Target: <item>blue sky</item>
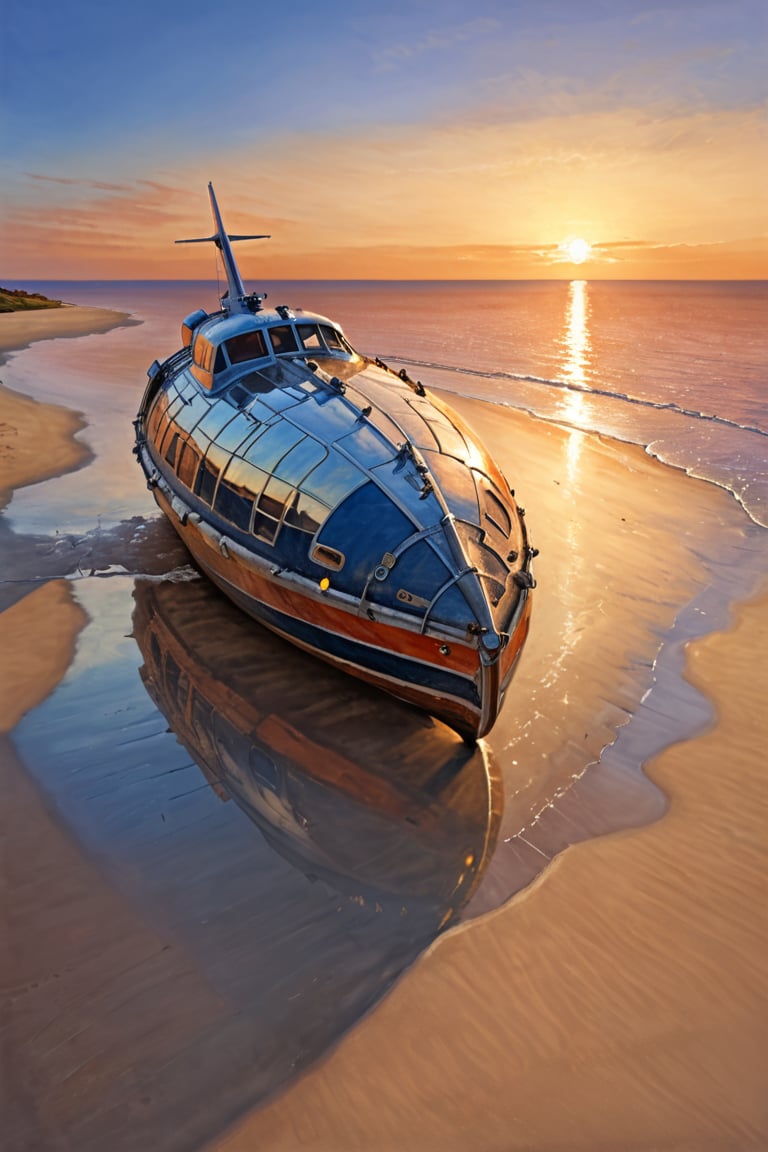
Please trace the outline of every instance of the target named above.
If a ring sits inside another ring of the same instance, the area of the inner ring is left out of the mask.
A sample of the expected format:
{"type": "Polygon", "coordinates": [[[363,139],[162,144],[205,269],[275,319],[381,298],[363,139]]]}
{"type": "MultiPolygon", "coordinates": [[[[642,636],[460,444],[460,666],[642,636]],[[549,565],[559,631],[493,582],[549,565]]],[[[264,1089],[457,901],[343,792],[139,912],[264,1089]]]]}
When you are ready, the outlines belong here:
{"type": "MultiPolygon", "coordinates": [[[[527,148],[551,189],[534,129],[552,140],[551,165],[562,165],[569,151],[608,163],[620,197],[615,158],[627,153],[626,140],[639,123],[639,148],[658,152],[660,172],[668,185],[673,171],[662,155],[688,141],[691,149],[726,145],[722,164],[743,165],[742,180],[753,192],[749,204],[735,196],[728,178],[723,189],[724,217],[743,213],[743,237],[756,232],[763,172],[758,155],[765,122],[768,4],[754,0],[693,0],[664,5],[590,2],[496,3],[413,2],[376,6],[350,2],[274,5],[236,0],[219,7],[195,0],[140,0],[114,7],[88,0],[4,1],[1,61],[4,209],[7,219],[22,219],[25,205],[44,213],[98,207],[134,181],[149,181],[178,192],[176,209],[185,215],[181,192],[189,185],[212,175],[231,188],[237,211],[311,220],[313,200],[349,200],[348,222],[360,245],[386,241],[355,203],[356,193],[372,198],[370,171],[380,161],[389,181],[402,163],[402,179],[411,178],[413,204],[404,206],[403,242],[413,245],[418,232],[437,246],[448,242],[445,226],[428,235],[436,184],[417,175],[421,156],[443,171],[457,200],[457,227],[474,199],[465,168],[474,166],[478,212],[490,187],[487,236],[474,223],[470,242],[491,244],[499,238],[501,192],[493,158],[502,155],[516,161],[527,148]],[[454,181],[448,156],[462,159],[461,181],[454,181]],[[306,211],[295,193],[303,182],[306,211]],[[416,218],[412,209],[421,196],[425,204],[416,218]]],[[[585,183],[578,211],[561,211],[551,228],[601,226],[583,209],[590,192],[585,183]]],[[[504,243],[552,243],[553,236],[527,234],[522,225],[517,233],[502,226],[504,243]]],[[[401,201],[393,193],[378,205],[396,232],[401,201]]],[[[609,232],[630,223],[601,207],[607,233],[594,240],[623,239],[609,232]]],[[[702,214],[702,241],[712,242],[713,205],[702,214]]],[[[702,160],[701,178],[710,181],[713,164],[702,160]]],[[[722,238],[733,239],[739,231],[732,219],[722,238]]],[[[662,239],[672,242],[674,212],[662,239]]],[[[676,204],[689,192],[670,189],[676,204]]],[[[638,157],[627,157],[627,181],[638,157]]]]}

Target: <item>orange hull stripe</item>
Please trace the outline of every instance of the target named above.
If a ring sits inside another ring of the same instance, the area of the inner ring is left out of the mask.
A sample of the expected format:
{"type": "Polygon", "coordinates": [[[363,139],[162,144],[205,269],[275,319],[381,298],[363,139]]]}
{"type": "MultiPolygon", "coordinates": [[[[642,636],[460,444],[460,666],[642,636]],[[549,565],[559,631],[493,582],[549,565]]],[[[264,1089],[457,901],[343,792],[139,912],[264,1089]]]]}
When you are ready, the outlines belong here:
{"type": "Polygon", "coordinates": [[[354,615],[334,607],[332,603],[322,603],[305,596],[300,592],[264,578],[233,555],[226,560],[195,527],[181,525],[171,511],[169,517],[193,555],[200,553],[204,563],[224,579],[255,599],[286,614],[347,637],[473,678],[480,666],[477,650],[453,641],[449,641],[450,657],[439,654],[440,640],[354,615]]]}

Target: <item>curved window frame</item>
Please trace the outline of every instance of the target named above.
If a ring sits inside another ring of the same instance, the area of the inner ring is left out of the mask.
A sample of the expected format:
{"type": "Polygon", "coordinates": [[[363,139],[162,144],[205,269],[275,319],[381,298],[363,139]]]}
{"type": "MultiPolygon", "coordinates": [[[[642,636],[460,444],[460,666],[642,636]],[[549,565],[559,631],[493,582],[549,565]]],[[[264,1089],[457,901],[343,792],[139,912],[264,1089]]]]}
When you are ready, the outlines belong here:
{"type": "Polygon", "coordinates": [[[200,385],[207,390],[212,389],[213,379],[213,367],[215,346],[200,332],[194,339],[192,347],[192,359],[191,372],[200,385]]]}
{"type": "Polygon", "coordinates": [[[282,323],[275,325],[271,325],[267,330],[269,337],[269,341],[275,356],[284,356],[289,355],[294,356],[301,351],[298,336],[295,327],[289,323],[282,323]],[[283,333],[288,332],[293,342],[293,348],[281,347],[277,347],[277,342],[273,336],[275,332],[283,333]]]}
{"type": "Polygon", "coordinates": [[[229,365],[233,367],[238,365],[268,358],[271,354],[264,334],[264,330],[260,328],[253,328],[231,337],[222,344],[229,365]]]}

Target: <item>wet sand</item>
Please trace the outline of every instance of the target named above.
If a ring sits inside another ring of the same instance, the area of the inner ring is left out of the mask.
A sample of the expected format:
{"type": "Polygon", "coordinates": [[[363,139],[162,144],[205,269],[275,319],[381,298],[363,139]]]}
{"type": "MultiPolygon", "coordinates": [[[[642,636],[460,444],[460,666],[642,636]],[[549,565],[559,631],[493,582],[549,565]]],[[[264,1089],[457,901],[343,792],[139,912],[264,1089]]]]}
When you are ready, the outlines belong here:
{"type": "MultiPolygon", "coordinates": [[[[7,502],[12,490],[83,467],[91,458],[90,450],[73,437],[85,426],[83,416],[68,409],[49,405],[44,408],[33,399],[0,386],[0,510],[7,502]]],[[[105,332],[134,321],[126,314],[99,308],[65,305],[60,308],[6,313],[0,314],[0,365],[9,353],[20,350],[39,340],[70,338],[105,332]]]]}
{"type": "Polygon", "coordinates": [[[12,493],[16,489],[84,466],[92,457],[90,450],[73,437],[86,426],[83,416],[68,409],[40,404],[33,399],[0,386],[0,509],[6,505],[12,493]]]}
{"type": "MultiPolygon", "coordinates": [[[[291,1150],[574,1149],[758,1149],[768,1140],[764,1076],[766,915],[763,756],[768,729],[756,674],[768,639],[768,602],[742,608],[737,628],[696,642],[689,655],[690,676],[715,705],[717,715],[671,671],[656,667],[657,687],[638,712],[638,682],[653,683],[654,630],[669,631],[679,609],[705,582],[690,534],[727,508],[726,494],[683,480],[640,453],[467,401],[458,404],[497,452],[513,441],[535,543],[542,547],[536,574],[550,593],[534,629],[520,679],[521,712],[507,707],[492,746],[520,770],[507,769],[507,830],[473,899],[480,913],[538,877],[508,905],[439,939],[373,1012],[369,1009],[429,940],[392,953],[390,923],[374,930],[351,918],[344,931],[353,951],[335,954],[331,973],[354,969],[367,946],[375,979],[341,995],[334,1039],[332,991],[278,1024],[298,1037],[309,1012],[325,1011],[322,1040],[271,1056],[286,1069],[272,1079],[249,1055],[270,1006],[242,990],[264,977],[249,941],[240,939],[237,965],[224,977],[233,941],[224,934],[196,939],[200,909],[170,921],[160,891],[141,890],[136,863],[121,868],[75,834],[67,787],[34,782],[19,749],[72,744],[71,782],[89,794],[108,786],[119,707],[92,736],[88,718],[38,712],[0,747],[4,809],[13,811],[4,895],[12,929],[3,959],[3,1031],[14,1075],[3,1079],[11,1149],[191,1148],[291,1150]],[[621,700],[667,740],[683,727],[710,725],[706,734],[668,749],[648,770],[670,799],[644,782],[621,733],[612,757],[563,789],[562,762],[577,745],[599,750],[626,719],[621,700]],[[250,1102],[281,1087],[283,1093],[221,1134],[250,1102]],[[620,824],[646,826],[578,844],[620,824]],[[297,1071],[339,1045],[298,1080],[297,1071]],[[615,662],[617,628],[625,665],[615,662]]],[[[52,549],[45,580],[0,614],[0,643],[12,657],[5,672],[4,731],[38,706],[67,671],[87,616],[61,577],[72,571],[71,558],[52,549]]],[[[227,819],[215,851],[231,849],[231,864],[190,840],[188,856],[164,817],[149,843],[164,845],[177,890],[179,870],[210,902],[240,909],[231,931],[277,932],[276,918],[262,924],[234,886],[255,866],[227,819]]],[[[19,398],[20,439],[50,433],[45,476],[81,465],[72,415],[19,398]]],[[[4,550],[4,577],[33,579],[45,544],[4,550]]],[[[102,548],[97,563],[124,562],[139,524],[102,548]]],[[[19,451],[4,473],[8,488],[35,480],[19,451]]],[[[295,951],[308,911],[297,903],[284,938],[295,951]]],[[[179,562],[160,527],[151,549],[166,552],[158,573],[179,562]]],[[[219,813],[220,803],[203,788],[207,811],[219,813]]],[[[116,797],[135,813],[135,791],[116,797]]],[[[153,846],[148,863],[160,872],[159,848],[153,846]]],[[[364,723],[367,704],[349,697],[364,723]]],[[[189,757],[168,771],[188,771],[189,757]]],[[[58,313],[46,313],[52,336],[58,313]]]]}
{"type": "Polygon", "coordinates": [[[718,721],[704,736],[673,746],[646,768],[671,797],[670,812],[656,825],[570,849],[508,907],[439,943],[369,1020],[348,1037],[329,1061],[212,1147],[218,1151],[409,1152],[474,1149],[666,1150],[677,1152],[742,1152],[768,1146],[768,1095],[766,1091],[768,911],[765,763],[768,723],[759,676],[768,642],[768,598],[741,607],[735,628],[695,643],[689,654],[689,677],[717,703],[718,721]]]}
{"type": "Polygon", "coordinates": [[[0,613],[0,649],[4,654],[0,669],[0,732],[9,733],[24,715],[41,702],[52,692],[69,666],[74,655],[76,637],[86,622],[85,612],[73,599],[70,587],[65,581],[53,580],[33,590],[20,602],[0,613]]]}
{"type": "Polygon", "coordinates": [[[0,364],[4,361],[8,352],[20,350],[39,340],[69,338],[105,332],[122,325],[137,323],[126,313],[119,313],[106,309],[66,304],[60,308],[23,311],[0,314],[0,364]]]}

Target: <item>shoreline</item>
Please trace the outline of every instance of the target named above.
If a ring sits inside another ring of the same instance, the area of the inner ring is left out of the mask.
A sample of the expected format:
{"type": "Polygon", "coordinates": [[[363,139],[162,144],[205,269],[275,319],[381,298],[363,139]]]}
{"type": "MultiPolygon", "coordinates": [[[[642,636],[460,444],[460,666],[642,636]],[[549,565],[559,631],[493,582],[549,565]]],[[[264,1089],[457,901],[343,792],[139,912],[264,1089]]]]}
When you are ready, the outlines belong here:
{"type": "Polygon", "coordinates": [[[10,354],[20,351],[38,341],[79,337],[107,332],[115,328],[140,324],[131,314],[95,307],[64,303],[60,308],[0,313],[0,365],[6,362],[10,354]]]}
{"type": "MultiPolygon", "coordinates": [[[[566,1139],[574,1149],[622,1145],[628,1131],[642,1131],[646,1117],[627,1094],[621,1068],[633,1069],[639,1093],[660,1092],[675,1132],[686,1126],[675,1112],[669,1089],[638,1063],[644,1044],[656,1052],[659,1068],[680,1073],[679,1090],[685,1104],[696,1095],[689,1075],[694,1055],[687,1051],[686,1075],[654,1045],[664,1033],[654,995],[656,968],[669,963],[639,930],[637,919],[627,921],[626,938],[616,927],[629,908],[637,918],[644,897],[649,902],[645,921],[650,934],[671,890],[679,904],[679,918],[697,939],[708,936],[684,901],[685,859],[674,854],[676,843],[689,861],[701,866],[697,837],[703,825],[712,834],[716,809],[706,808],[703,816],[687,792],[680,792],[681,770],[699,783],[703,797],[723,798],[715,787],[718,753],[708,752],[711,772],[701,772],[693,752],[714,734],[723,756],[722,718],[734,702],[737,668],[721,676],[720,664],[733,657],[731,634],[719,625],[694,641],[695,677],[715,713],[706,732],[673,745],[652,762],[650,776],[670,800],[662,820],[606,836],[598,832],[543,866],[539,861],[534,882],[491,912],[439,938],[397,984],[328,1054],[278,1095],[209,1145],[224,1152],[389,1152],[393,1146],[408,1151],[543,1147],[566,1139]],[[617,1102],[622,1091],[635,1128],[622,1129],[618,1102],[608,1109],[599,1093],[612,1075],[617,1102]],[[533,993],[523,1005],[513,997],[488,1003],[477,989],[510,986],[533,993]],[[629,975],[632,997],[623,1005],[619,975],[629,975]],[[551,1096],[573,1082],[572,1094],[552,1108],[551,1096]],[[456,1037],[475,1054],[474,1065],[462,1060],[456,1037]],[[672,772],[655,766],[678,756],[683,768],[672,772]],[[569,1000],[576,980],[584,1017],[569,1000]],[[518,1113],[528,1125],[513,1145],[518,1113]],[[590,1012],[605,1020],[605,1033],[597,1031],[590,1012]],[[498,1100],[510,1101],[516,1116],[506,1115],[498,1100]],[[632,968],[634,947],[646,967],[632,968]],[[604,1128],[589,1127],[593,1114],[605,1121],[604,1128]],[[573,1139],[572,1116],[579,1115],[578,1139],[573,1139]],[[603,1011],[599,997],[608,989],[610,1002],[603,1011]],[[613,1069],[604,1053],[626,1063],[613,1069]]],[[[679,483],[696,484],[638,447],[577,433],[517,412],[501,423],[496,406],[451,395],[447,398],[483,434],[503,439],[511,429],[523,432],[519,473],[535,537],[553,533],[537,565],[543,588],[567,589],[569,559],[580,556],[580,539],[593,533],[602,546],[601,559],[614,571],[623,556],[634,558],[632,592],[644,612],[640,628],[623,603],[619,617],[629,629],[626,640],[629,683],[634,685],[633,644],[657,626],[665,636],[706,583],[692,556],[678,541],[668,557],[658,557],[656,544],[680,515],[678,508],[652,533],[644,520],[655,498],[663,509],[672,504],[679,483]],[[626,472],[620,491],[632,505],[613,510],[600,488],[626,472]],[[577,470],[570,505],[553,471],[553,460],[577,470]],[[577,535],[555,548],[558,532],[577,535]]],[[[9,487],[37,482],[89,462],[76,436],[86,417],[3,388],[3,403],[16,403],[34,434],[50,429],[53,447],[44,454],[51,472],[32,477],[38,446],[26,475],[12,458],[2,481],[9,487]]],[[[29,594],[0,618],[8,626],[32,609],[34,596],[50,598],[53,631],[58,611],[69,612],[72,639],[47,655],[51,690],[67,671],[81,617],[67,607],[63,580],[29,594]]],[[[606,715],[590,717],[590,739],[599,751],[620,710],[622,686],[605,682],[606,715]]],[[[678,988],[664,968],[663,1003],[679,1028],[672,1038],[679,1047],[686,985],[678,988]]],[[[661,731],[681,706],[682,696],[674,671],[660,685],[668,713],[658,712],[661,731]]],[[[42,698],[35,674],[15,672],[28,703],[14,704],[14,716],[35,707],[42,698]]],[[[551,657],[544,647],[545,625],[530,640],[530,678],[534,681],[551,657]]],[[[741,658],[754,661],[762,639],[757,626],[737,625],[741,658]]],[[[564,668],[563,688],[576,709],[592,699],[572,667],[564,668]]],[[[716,508],[708,483],[686,490],[688,508],[716,508]]],[[[507,810],[527,817],[529,800],[523,780],[507,810]]],[[[506,756],[516,740],[523,747],[527,731],[499,728],[506,756]]],[[[739,619],[768,616],[768,599],[739,608],[739,619]]],[[[709,1051],[706,1074],[721,1083],[725,1074],[709,1051]]],[[[599,660],[599,642],[579,666],[584,674],[599,660]]],[[[585,623],[610,633],[617,625],[596,616],[585,623]]],[[[759,694],[748,679],[740,688],[746,702],[759,694]]],[[[600,575],[587,569],[579,577],[599,589],[600,575]]],[[[738,1067],[720,1094],[737,1093],[738,1067]]],[[[35,340],[87,334],[84,330],[35,336],[35,340]]],[[[567,633],[577,653],[580,637],[577,621],[567,633]]],[[[16,629],[17,649],[28,661],[22,630],[16,629]]],[[[561,733],[545,748],[557,755],[561,733]]],[[[684,974],[697,989],[696,973],[684,974]]]]}
{"type": "Polygon", "coordinates": [[[75,437],[88,426],[84,414],[69,408],[38,401],[31,397],[7,388],[0,382],[0,511],[5,508],[16,490],[45,480],[57,478],[67,473],[87,466],[94,458],[93,451],[85,444],[75,437]]]}
{"type": "MultiPolygon", "coordinates": [[[[74,437],[88,426],[83,413],[71,408],[40,401],[25,393],[9,388],[0,379],[0,511],[7,506],[15,490],[60,476],[86,466],[93,460],[92,449],[74,437]]],[[[104,333],[120,327],[142,323],[126,313],[65,303],[60,308],[0,313],[0,367],[12,356],[39,341],[74,338],[104,333]]]]}

